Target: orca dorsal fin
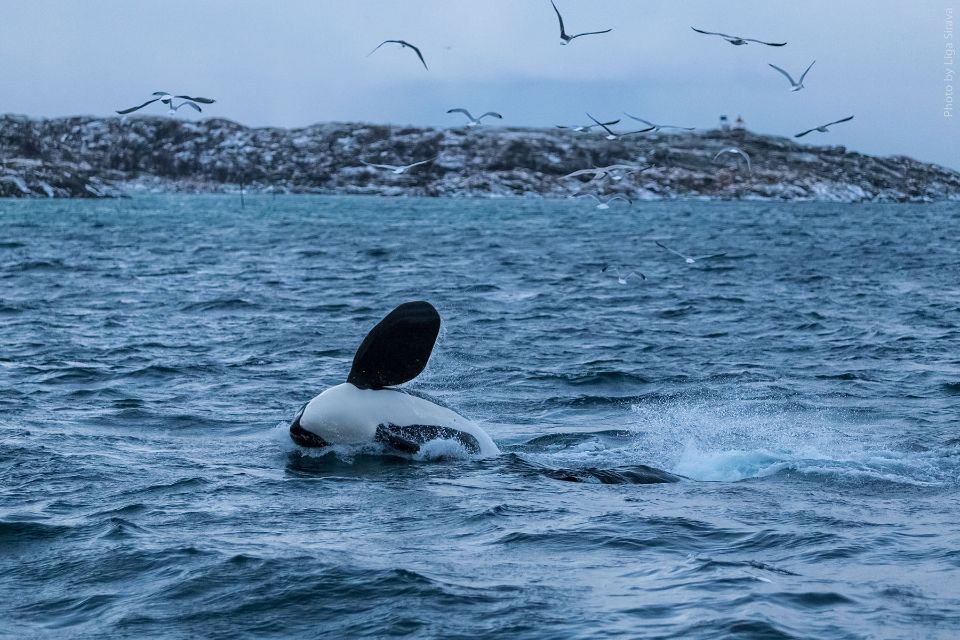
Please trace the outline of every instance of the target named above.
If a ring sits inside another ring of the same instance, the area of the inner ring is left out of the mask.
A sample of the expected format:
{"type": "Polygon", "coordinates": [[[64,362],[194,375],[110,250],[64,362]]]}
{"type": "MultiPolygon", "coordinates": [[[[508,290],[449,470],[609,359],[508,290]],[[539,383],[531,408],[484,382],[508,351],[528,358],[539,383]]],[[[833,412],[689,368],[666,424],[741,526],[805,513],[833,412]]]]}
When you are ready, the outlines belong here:
{"type": "Polygon", "coordinates": [[[432,305],[424,301],[402,303],[380,321],[366,336],[356,352],[347,382],[361,389],[377,389],[402,384],[411,380],[421,373],[426,366],[438,335],[441,323],[440,315],[432,305]]]}

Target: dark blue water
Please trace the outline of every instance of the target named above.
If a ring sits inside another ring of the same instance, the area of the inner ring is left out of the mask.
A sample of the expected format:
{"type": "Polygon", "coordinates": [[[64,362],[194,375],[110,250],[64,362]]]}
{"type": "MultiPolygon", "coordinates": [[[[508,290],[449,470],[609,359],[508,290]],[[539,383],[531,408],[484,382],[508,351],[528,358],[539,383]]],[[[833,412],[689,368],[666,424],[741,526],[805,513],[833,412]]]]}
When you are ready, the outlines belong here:
{"type": "Polygon", "coordinates": [[[658,203],[600,212],[584,202],[249,197],[245,210],[229,197],[153,197],[114,202],[0,201],[0,634],[6,637],[253,637],[764,638],[956,638],[960,624],[960,206],[658,203]],[[285,426],[307,398],[345,379],[354,350],[368,329],[396,304],[413,299],[430,299],[444,316],[444,330],[428,369],[412,386],[438,396],[482,424],[505,452],[495,459],[423,455],[411,460],[360,449],[305,454],[289,443],[285,426]],[[623,286],[600,269],[607,261],[641,269],[648,280],[623,286]],[[686,477],[674,484],[632,484],[643,464],[686,477]],[[727,252],[723,258],[689,265],[654,245],[655,240],[694,253],[727,252]]]}

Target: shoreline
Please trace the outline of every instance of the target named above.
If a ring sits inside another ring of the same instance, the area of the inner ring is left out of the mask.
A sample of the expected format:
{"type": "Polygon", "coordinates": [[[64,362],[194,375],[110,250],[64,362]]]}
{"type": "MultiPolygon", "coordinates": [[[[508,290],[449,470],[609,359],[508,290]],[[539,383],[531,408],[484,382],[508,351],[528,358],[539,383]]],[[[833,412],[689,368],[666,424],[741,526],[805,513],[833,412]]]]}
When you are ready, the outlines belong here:
{"type": "Polygon", "coordinates": [[[460,129],[341,123],[320,124],[298,129],[251,128],[223,119],[182,121],[166,117],[37,119],[0,115],[0,197],[106,198],[147,193],[264,193],[489,198],[508,197],[561,198],[585,194],[626,196],[635,201],[710,200],[776,202],[931,202],[960,200],[960,172],[901,156],[879,158],[832,146],[800,145],[791,139],[734,129],[651,135],[610,141],[598,135],[557,129],[499,128],[460,129]],[[564,176],[576,170],[618,164],[650,165],[649,170],[602,182],[564,176]],[[362,163],[404,164],[432,158],[432,162],[399,175],[366,166],[362,163]],[[732,145],[742,149],[752,157],[752,172],[736,158],[713,159],[717,152],[732,145]]]}

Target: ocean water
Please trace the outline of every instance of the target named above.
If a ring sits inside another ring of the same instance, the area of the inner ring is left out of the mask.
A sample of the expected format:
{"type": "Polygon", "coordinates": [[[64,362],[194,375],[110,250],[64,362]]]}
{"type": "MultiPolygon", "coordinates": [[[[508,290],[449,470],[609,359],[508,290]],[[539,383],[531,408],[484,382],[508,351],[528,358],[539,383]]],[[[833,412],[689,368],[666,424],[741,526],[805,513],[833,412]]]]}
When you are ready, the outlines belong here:
{"type": "Polygon", "coordinates": [[[111,201],[0,201],[0,636],[14,638],[273,638],[420,637],[465,638],[957,638],[960,631],[960,206],[648,202],[601,211],[582,201],[257,197],[175,196],[111,201]],[[438,396],[484,426],[504,454],[479,460],[441,442],[410,459],[367,448],[306,452],[289,442],[286,425],[306,399],[345,379],[355,349],[369,328],[399,302],[431,300],[445,321],[427,372],[409,386],[438,396]],[[643,271],[647,279],[623,285],[600,269],[608,262],[643,271]],[[691,266],[654,245],[656,240],[692,254],[727,253],[691,266]],[[650,467],[683,477],[680,482],[649,485],[650,467]]]}

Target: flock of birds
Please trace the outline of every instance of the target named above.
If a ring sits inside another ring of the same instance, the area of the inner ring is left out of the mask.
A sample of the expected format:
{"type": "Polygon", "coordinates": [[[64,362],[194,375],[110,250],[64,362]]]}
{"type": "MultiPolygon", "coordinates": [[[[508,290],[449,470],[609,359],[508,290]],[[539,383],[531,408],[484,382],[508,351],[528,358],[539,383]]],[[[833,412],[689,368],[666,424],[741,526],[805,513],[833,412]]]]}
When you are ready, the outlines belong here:
{"type": "MultiPolygon", "coordinates": [[[[693,127],[659,124],[625,112],[624,116],[644,126],[630,131],[615,131],[610,128],[620,124],[621,118],[602,121],[587,113],[591,124],[577,125],[557,125],[558,128],[585,134],[599,128],[605,139],[613,141],[632,136],[669,130],[692,131],[693,127]]],[[[201,105],[213,104],[215,100],[209,98],[174,94],[162,91],[152,93],[152,98],[136,106],[116,111],[120,116],[130,114],[158,102],[167,106],[169,115],[175,115],[183,106],[202,112],[201,105]]],[[[615,164],[610,166],[577,170],[563,177],[569,179],[591,176],[588,185],[599,185],[609,180],[615,182],[623,180],[626,176],[644,172],[652,166],[615,164]]],[[[743,46],[753,43],[770,47],[785,47],[787,42],[773,42],[690,27],[694,32],[707,36],[718,37],[735,46],[743,46]]],[[[612,28],[571,34],[567,32],[563,17],[554,0],[550,0],[559,25],[560,45],[568,45],[575,39],[588,36],[597,36],[611,32],[612,28]]],[[[362,165],[399,175],[435,161],[436,157],[402,165],[373,163],[360,159],[362,165]]],[[[386,39],[366,55],[371,56],[386,45],[394,44],[415,54],[426,71],[430,69],[420,48],[404,39],[386,39]]],[[[619,200],[632,204],[631,199],[621,194],[605,196],[600,193],[578,193],[570,197],[589,198],[596,202],[596,208],[602,210],[609,209],[612,203],[619,200]]],[[[447,110],[448,114],[462,114],[467,120],[466,127],[479,127],[485,118],[503,119],[502,114],[490,110],[476,117],[466,108],[458,107],[447,110]]],[[[768,64],[789,82],[791,92],[797,92],[804,89],[804,81],[816,62],[814,59],[796,80],[788,71],[774,64],[768,64]]],[[[742,149],[732,146],[720,150],[713,158],[714,164],[727,155],[745,162],[748,174],[752,175],[752,162],[750,156],[742,149]]],[[[607,265],[601,270],[616,276],[619,283],[626,285],[631,278],[645,280],[647,276],[634,270],[624,274],[617,266],[607,265]]],[[[699,261],[722,257],[724,253],[696,256],[689,256],[657,242],[659,247],[681,258],[690,266],[699,261]]],[[[815,132],[826,133],[833,126],[854,120],[852,115],[797,133],[794,137],[801,138],[815,132]]]]}

